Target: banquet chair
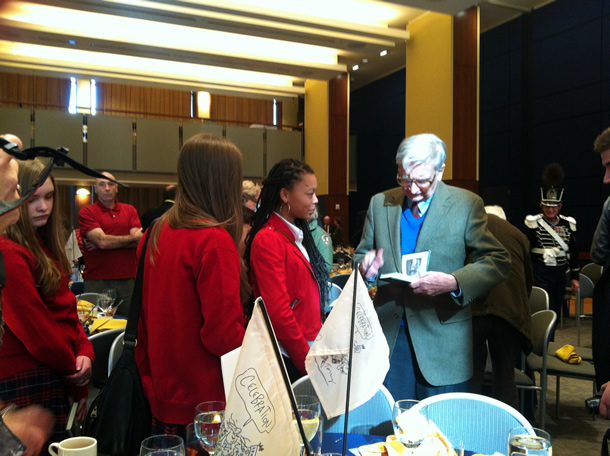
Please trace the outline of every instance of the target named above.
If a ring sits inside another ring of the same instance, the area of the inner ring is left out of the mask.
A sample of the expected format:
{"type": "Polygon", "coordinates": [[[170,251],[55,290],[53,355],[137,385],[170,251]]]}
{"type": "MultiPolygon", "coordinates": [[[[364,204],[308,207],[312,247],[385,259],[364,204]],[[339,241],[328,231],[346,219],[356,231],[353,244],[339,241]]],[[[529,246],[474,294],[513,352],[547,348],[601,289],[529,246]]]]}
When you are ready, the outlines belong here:
{"type": "Polygon", "coordinates": [[[108,361],[108,378],[110,375],[112,370],[117,363],[120,358],[123,351],[124,341],[124,337],[125,333],[121,332],[114,340],[112,344],[109,352],[108,361]]]}
{"type": "Polygon", "coordinates": [[[537,312],[541,310],[549,310],[549,300],[548,293],[543,289],[533,285],[529,299],[530,314],[532,315],[537,312]]]}
{"type": "MultiPolygon", "coordinates": [[[[367,402],[349,412],[348,425],[348,433],[353,434],[357,434],[378,435],[385,436],[393,434],[392,417],[394,400],[391,394],[383,384],[375,395],[367,402]]],[[[309,395],[318,397],[308,376],[304,376],[292,384],[293,390],[295,395],[309,395]]],[[[342,433],[344,429],[344,414],[331,419],[327,419],[322,407],[322,414],[324,418],[324,424],[323,431],[331,433],[342,433]]]]}
{"type": "MultiPolygon", "coordinates": [[[[546,418],[546,402],[548,380],[547,375],[547,365],[549,340],[552,329],[556,322],[557,316],[555,312],[551,310],[542,310],[532,315],[532,351],[526,358],[526,364],[532,371],[540,373],[540,385],[536,385],[535,378],[528,375],[524,369],[515,369],[515,383],[518,389],[540,391],[539,408],[539,426],[544,430],[546,418]]],[[[523,401],[523,395],[521,397],[523,401]]]]}
{"type": "Polygon", "coordinates": [[[584,315],[584,300],[588,298],[592,298],[594,293],[594,284],[591,278],[581,273],[579,276],[579,282],[580,286],[576,293],[576,318],[577,340],[577,345],[580,346],[581,318],[592,315],[584,315]]]}
{"type": "Polygon", "coordinates": [[[104,386],[108,377],[108,362],[110,350],[113,343],[119,334],[124,333],[124,329],[113,329],[95,334],[89,337],[89,339],[92,343],[95,355],[95,361],[93,366],[91,379],[90,383],[97,388],[100,389],[104,386]]]}
{"type": "Polygon", "coordinates": [[[590,278],[594,283],[598,282],[601,276],[604,268],[600,265],[595,263],[588,263],[581,269],[580,273],[590,278]]]}
{"type": "Polygon", "coordinates": [[[470,393],[445,393],[426,398],[414,406],[412,410],[419,410],[423,407],[427,407],[428,418],[449,438],[458,438],[463,441],[465,449],[478,453],[489,454],[497,453],[506,454],[510,429],[517,427],[532,427],[527,419],[519,412],[510,406],[498,400],[481,395],[470,393]]]}
{"type": "Polygon", "coordinates": [[[339,274],[332,277],[330,279],[332,283],[337,285],[338,286],[342,289],[344,287],[351,275],[351,274],[347,273],[345,274],[339,274]]]}

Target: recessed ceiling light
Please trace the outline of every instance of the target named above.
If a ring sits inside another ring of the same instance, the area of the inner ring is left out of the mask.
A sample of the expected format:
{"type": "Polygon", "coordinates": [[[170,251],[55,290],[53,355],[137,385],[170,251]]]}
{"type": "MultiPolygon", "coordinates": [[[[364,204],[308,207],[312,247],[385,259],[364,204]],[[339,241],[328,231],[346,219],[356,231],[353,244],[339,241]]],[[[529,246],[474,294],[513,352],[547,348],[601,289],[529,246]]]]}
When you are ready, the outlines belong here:
{"type": "Polygon", "coordinates": [[[363,58],[362,61],[362,63],[368,63],[368,59],[367,58],[363,58]]]}
{"type": "Polygon", "coordinates": [[[358,66],[357,64],[353,66],[352,69],[354,71],[358,70],[359,68],[359,64],[358,66]]]}
{"type": "Polygon", "coordinates": [[[387,55],[388,51],[386,50],[384,50],[380,52],[380,56],[382,56],[382,57],[387,55]]]}

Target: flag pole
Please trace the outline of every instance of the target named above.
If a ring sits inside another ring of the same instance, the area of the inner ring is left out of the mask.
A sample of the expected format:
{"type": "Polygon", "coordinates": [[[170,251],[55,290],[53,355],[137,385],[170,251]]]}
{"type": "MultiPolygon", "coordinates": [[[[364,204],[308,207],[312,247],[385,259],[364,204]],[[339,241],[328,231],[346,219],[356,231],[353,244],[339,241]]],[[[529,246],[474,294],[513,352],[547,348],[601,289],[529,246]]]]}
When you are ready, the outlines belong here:
{"type": "Polygon", "coordinates": [[[301,437],[305,451],[306,456],[311,456],[309,441],[307,440],[303,426],[301,421],[296,402],[291,385],[282,356],[279,349],[279,345],[276,337],[262,297],[256,299],[255,303],[260,306],[267,330],[273,343],[272,344],[276,358],[279,363],[286,389],[291,402],[291,406],[301,437]]]}
{"type": "Polygon", "coordinates": [[[350,329],[350,339],[348,357],[348,370],[346,394],[345,412],[343,436],[343,444],[342,455],[346,456],[347,448],[348,421],[349,417],[349,405],[351,389],[352,367],[353,350],[355,327],[356,306],[357,294],[357,287],[358,281],[357,276],[359,273],[359,263],[354,264],[355,275],[354,273],[353,288],[352,313],[350,329]]]}

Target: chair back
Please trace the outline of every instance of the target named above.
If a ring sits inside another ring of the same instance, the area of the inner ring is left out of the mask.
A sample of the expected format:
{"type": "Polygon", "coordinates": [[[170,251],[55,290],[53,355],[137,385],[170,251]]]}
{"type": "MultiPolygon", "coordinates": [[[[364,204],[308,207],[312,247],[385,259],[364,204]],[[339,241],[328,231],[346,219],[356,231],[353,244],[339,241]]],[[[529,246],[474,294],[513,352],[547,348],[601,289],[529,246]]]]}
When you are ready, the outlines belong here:
{"type": "Polygon", "coordinates": [[[533,314],[541,310],[549,310],[549,300],[548,293],[543,289],[533,285],[529,299],[530,314],[533,314]]]}
{"type": "Polygon", "coordinates": [[[532,339],[533,345],[532,352],[538,356],[545,356],[548,349],[548,346],[551,333],[557,319],[557,316],[555,312],[551,310],[543,310],[535,313],[531,316],[532,328],[532,339]]]}
{"type": "MultiPolygon", "coordinates": [[[[348,427],[348,433],[386,436],[394,433],[392,423],[392,417],[394,400],[390,392],[382,385],[375,395],[367,402],[349,412],[348,427]]],[[[308,376],[304,376],[292,384],[294,395],[309,395],[317,397],[317,393],[315,391],[308,376]]],[[[342,433],[344,429],[344,414],[328,420],[322,408],[322,412],[324,419],[324,432],[337,433],[342,433]]]]}
{"type": "Polygon", "coordinates": [[[592,298],[594,290],[594,284],[591,278],[587,276],[580,272],[579,277],[579,288],[578,292],[580,300],[587,298],[592,298]]]}
{"type": "Polygon", "coordinates": [[[120,358],[123,351],[124,341],[124,337],[125,333],[121,332],[114,340],[110,348],[108,359],[108,376],[110,376],[112,370],[120,358]]]}
{"type": "Polygon", "coordinates": [[[594,263],[588,263],[581,269],[580,273],[588,277],[595,283],[599,280],[603,271],[603,267],[601,265],[594,263]]]}
{"type": "Polygon", "coordinates": [[[427,405],[428,416],[448,438],[456,437],[461,439],[464,444],[464,448],[475,453],[492,454],[496,452],[506,455],[508,444],[508,437],[511,429],[520,426],[531,427],[531,425],[523,415],[507,404],[486,396],[469,393],[444,393],[424,399],[414,407],[415,411],[427,405]]]}
{"type": "Polygon", "coordinates": [[[330,290],[328,303],[325,309],[325,313],[328,314],[332,309],[331,304],[335,302],[334,301],[338,299],[342,291],[342,288],[337,285],[333,283],[331,283],[331,288],[330,290]]]}
{"type": "Polygon", "coordinates": [[[339,274],[332,277],[331,278],[331,282],[336,285],[343,289],[343,288],[347,282],[351,275],[351,274],[347,273],[345,274],[339,274]]]}
{"type": "Polygon", "coordinates": [[[95,356],[95,361],[93,365],[92,372],[91,383],[96,387],[101,389],[105,384],[108,377],[108,360],[111,346],[116,338],[120,333],[124,333],[124,329],[114,329],[95,334],[89,337],[89,339],[92,343],[95,356]]]}

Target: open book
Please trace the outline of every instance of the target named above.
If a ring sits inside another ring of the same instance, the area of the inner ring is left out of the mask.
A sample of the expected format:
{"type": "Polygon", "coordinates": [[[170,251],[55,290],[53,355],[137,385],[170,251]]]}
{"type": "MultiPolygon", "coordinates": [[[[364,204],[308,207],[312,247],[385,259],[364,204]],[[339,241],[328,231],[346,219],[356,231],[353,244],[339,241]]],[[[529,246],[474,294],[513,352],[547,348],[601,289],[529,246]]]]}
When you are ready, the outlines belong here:
{"type": "Polygon", "coordinates": [[[392,273],[381,274],[379,278],[386,280],[396,280],[404,282],[412,282],[418,279],[420,275],[428,270],[428,266],[430,254],[430,250],[427,251],[403,255],[402,260],[402,273],[398,272],[392,273]]]}

